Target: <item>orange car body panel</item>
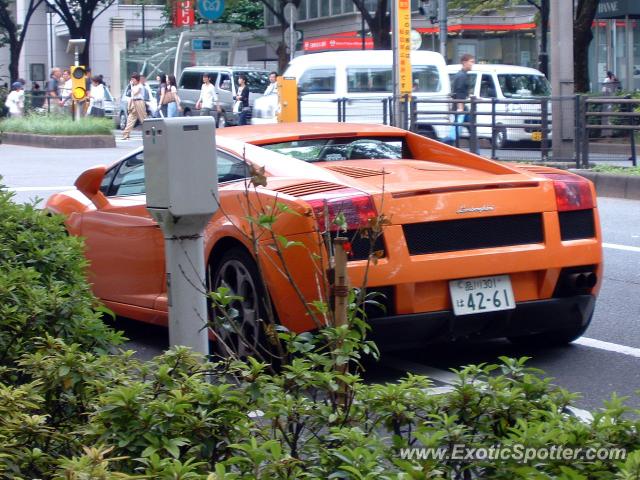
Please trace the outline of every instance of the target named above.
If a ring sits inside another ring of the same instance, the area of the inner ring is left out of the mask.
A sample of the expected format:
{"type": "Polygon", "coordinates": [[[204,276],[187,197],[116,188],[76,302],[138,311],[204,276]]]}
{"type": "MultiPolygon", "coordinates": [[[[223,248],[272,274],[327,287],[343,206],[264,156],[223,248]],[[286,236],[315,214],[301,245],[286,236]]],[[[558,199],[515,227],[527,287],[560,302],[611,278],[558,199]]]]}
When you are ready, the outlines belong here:
{"type": "MultiPolygon", "coordinates": [[[[304,201],[287,193],[312,182],[326,182],[371,194],[378,213],[384,213],[391,223],[384,228],[385,256],[370,268],[367,276],[369,288],[389,286],[395,290],[395,310],[398,315],[452,309],[447,283],[450,279],[509,274],[516,301],[546,299],[552,296],[562,268],[583,265],[594,265],[599,280],[592,293],[598,293],[602,276],[601,234],[597,208],[594,204],[595,237],[568,241],[561,240],[554,185],[543,173],[559,173],[553,169],[523,167],[495,162],[401,130],[385,126],[338,124],[306,124],[302,123],[228,128],[217,131],[217,147],[265,168],[268,185],[247,197],[243,181],[219,186],[221,210],[213,216],[205,232],[205,259],[220,254],[215,246],[230,239],[252,251],[246,235],[251,228],[246,218],[249,205],[284,203],[301,215],[282,214],[273,228],[289,240],[302,242],[308,248],[294,247],[284,250],[285,267],[269,246],[271,238],[262,239],[260,260],[266,283],[281,322],[291,329],[302,331],[317,327],[304,304],[318,297],[319,268],[311,254],[322,254],[314,228],[315,223],[304,201]],[[491,215],[542,214],[544,243],[416,255],[410,255],[403,231],[404,224],[482,217],[488,213],[472,209],[486,204],[492,207],[491,215]],[[288,159],[259,145],[328,136],[395,136],[405,138],[414,159],[337,161],[312,164],[288,159]],[[282,270],[287,269],[305,297],[304,303],[282,270]],[[464,208],[471,208],[470,213],[460,214],[464,208]]],[[[167,295],[164,280],[164,247],[162,233],[145,208],[144,195],[109,198],[106,206],[98,207],[77,190],[54,195],[47,202],[48,210],[66,215],[69,233],[86,237],[87,256],[91,264],[90,277],[96,295],[119,315],[162,325],[167,322],[167,295]]],[[[349,261],[348,271],[352,285],[360,285],[364,278],[367,261],[349,261]]],[[[595,191],[591,185],[591,192],[595,202],[595,191]]]]}

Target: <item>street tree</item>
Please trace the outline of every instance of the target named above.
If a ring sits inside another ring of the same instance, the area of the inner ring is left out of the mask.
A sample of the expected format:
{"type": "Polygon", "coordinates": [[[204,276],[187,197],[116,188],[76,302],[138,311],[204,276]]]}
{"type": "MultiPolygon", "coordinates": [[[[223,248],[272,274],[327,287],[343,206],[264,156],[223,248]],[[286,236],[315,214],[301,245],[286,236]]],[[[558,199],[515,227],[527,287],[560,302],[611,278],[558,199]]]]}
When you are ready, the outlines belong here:
{"type": "Polygon", "coordinates": [[[285,41],[285,31],[290,26],[285,16],[284,12],[285,6],[289,3],[293,4],[297,9],[300,6],[301,0],[261,0],[261,2],[275,17],[281,29],[281,37],[276,50],[278,57],[278,68],[280,72],[284,71],[288,63],[287,48],[285,41]]]}
{"type": "Polygon", "coordinates": [[[0,47],[4,44],[8,44],[10,52],[9,72],[10,82],[16,81],[19,76],[19,61],[21,52],[31,18],[36,9],[42,4],[44,0],[28,0],[24,3],[25,13],[25,17],[22,24],[17,23],[13,13],[12,1],[6,0],[0,0],[0,47]]]}
{"type": "Polygon", "coordinates": [[[80,56],[80,63],[84,65],[90,65],[89,47],[93,25],[96,19],[113,4],[115,0],[47,0],[50,6],[66,25],[71,39],[85,39],[87,47],[80,56]]]}
{"type": "Polygon", "coordinates": [[[225,9],[220,22],[237,24],[249,30],[257,30],[264,27],[263,4],[254,0],[229,0],[225,5],[225,9]]]}
{"type": "Polygon", "coordinates": [[[356,8],[362,16],[370,31],[375,49],[391,49],[391,20],[389,12],[390,5],[388,0],[356,0],[352,0],[356,8]]]}

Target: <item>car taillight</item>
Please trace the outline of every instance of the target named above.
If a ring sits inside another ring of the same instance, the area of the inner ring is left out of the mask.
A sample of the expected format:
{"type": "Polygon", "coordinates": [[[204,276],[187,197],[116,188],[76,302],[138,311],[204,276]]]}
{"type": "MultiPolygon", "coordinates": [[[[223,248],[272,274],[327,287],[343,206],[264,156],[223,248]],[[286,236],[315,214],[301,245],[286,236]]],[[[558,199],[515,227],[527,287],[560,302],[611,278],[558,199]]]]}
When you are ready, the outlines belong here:
{"type": "Polygon", "coordinates": [[[544,174],[544,176],[553,180],[555,191],[558,211],[568,211],[575,210],[592,209],[595,205],[589,181],[581,177],[567,174],[544,174]]]}
{"type": "Polygon", "coordinates": [[[376,217],[377,213],[373,202],[371,196],[358,192],[356,193],[339,195],[333,195],[323,198],[305,198],[305,200],[311,207],[319,229],[321,232],[328,231],[337,231],[340,227],[339,222],[335,222],[341,214],[344,218],[347,229],[357,229],[369,225],[369,220],[376,217]]]}

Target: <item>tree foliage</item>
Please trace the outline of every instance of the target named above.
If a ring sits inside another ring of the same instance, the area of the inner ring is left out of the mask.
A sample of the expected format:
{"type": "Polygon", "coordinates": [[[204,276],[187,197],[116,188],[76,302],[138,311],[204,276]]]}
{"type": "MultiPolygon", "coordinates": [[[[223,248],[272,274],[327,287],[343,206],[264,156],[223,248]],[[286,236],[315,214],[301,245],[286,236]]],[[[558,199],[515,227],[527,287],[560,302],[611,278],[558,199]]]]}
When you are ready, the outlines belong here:
{"type": "Polygon", "coordinates": [[[15,2],[8,0],[0,0],[0,48],[5,44],[9,44],[10,54],[9,72],[10,82],[15,82],[18,78],[19,60],[21,51],[31,18],[36,9],[45,1],[43,0],[27,0],[24,5],[25,11],[25,18],[21,25],[17,23],[12,13],[12,5],[15,2]]]}
{"type": "Polygon", "coordinates": [[[49,4],[60,17],[69,30],[70,38],[75,39],[86,39],[86,46],[83,52],[80,56],[80,63],[90,67],[90,43],[94,21],[106,10],[113,4],[115,0],[49,0],[49,4]]]}
{"type": "Polygon", "coordinates": [[[263,5],[259,2],[252,0],[231,0],[225,3],[225,10],[220,20],[220,22],[237,24],[249,30],[256,30],[264,27],[263,5]]]}

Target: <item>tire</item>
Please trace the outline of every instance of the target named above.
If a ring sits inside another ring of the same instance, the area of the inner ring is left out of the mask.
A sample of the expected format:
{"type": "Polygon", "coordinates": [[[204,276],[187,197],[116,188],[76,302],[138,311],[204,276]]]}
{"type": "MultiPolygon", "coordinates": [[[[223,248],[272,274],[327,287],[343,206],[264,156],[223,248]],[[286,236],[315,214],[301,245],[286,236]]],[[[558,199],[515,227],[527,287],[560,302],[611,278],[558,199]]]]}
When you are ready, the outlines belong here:
{"type": "Polygon", "coordinates": [[[494,140],[496,149],[504,149],[507,143],[507,134],[506,129],[502,128],[500,128],[496,131],[494,140]]]}
{"type": "MultiPolygon", "coordinates": [[[[265,339],[264,326],[268,323],[264,304],[265,292],[255,261],[244,249],[235,247],[225,252],[220,259],[216,259],[215,263],[210,263],[207,282],[212,291],[221,286],[225,286],[230,289],[229,295],[242,297],[242,299],[234,300],[226,311],[234,308],[237,312],[237,316],[229,320],[224,320],[220,326],[217,319],[214,332],[221,340],[215,340],[214,352],[220,357],[227,358],[232,355],[225,346],[229,346],[238,357],[243,358],[250,356],[261,357],[268,362],[272,361],[265,339]]],[[[212,310],[209,315],[218,317],[223,313],[218,310],[212,310]]]]}
{"type": "Polygon", "coordinates": [[[124,130],[126,126],[127,121],[127,117],[125,113],[121,111],[119,117],[118,127],[120,130],[124,130]]]}
{"type": "Polygon", "coordinates": [[[527,346],[562,346],[570,343],[576,340],[582,336],[588,328],[591,322],[594,313],[592,313],[585,325],[580,325],[557,330],[528,335],[507,338],[512,344],[527,346]]]}
{"type": "Polygon", "coordinates": [[[192,113],[190,109],[188,108],[183,110],[183,115],[184,117],[188,117],[192,116],[192,113]]]}

